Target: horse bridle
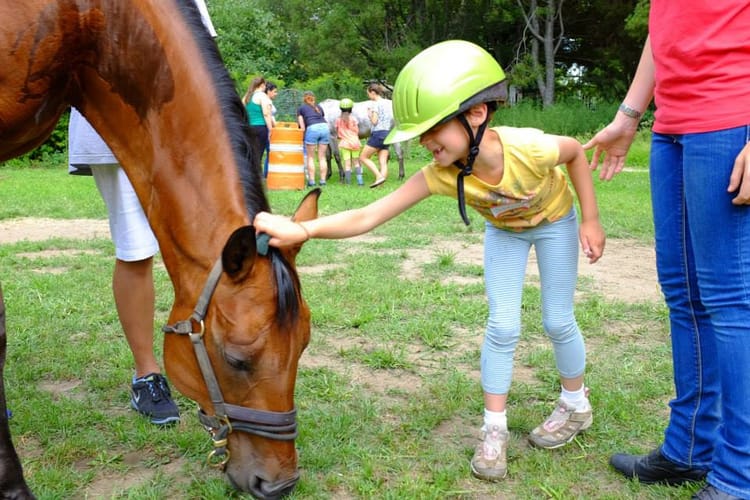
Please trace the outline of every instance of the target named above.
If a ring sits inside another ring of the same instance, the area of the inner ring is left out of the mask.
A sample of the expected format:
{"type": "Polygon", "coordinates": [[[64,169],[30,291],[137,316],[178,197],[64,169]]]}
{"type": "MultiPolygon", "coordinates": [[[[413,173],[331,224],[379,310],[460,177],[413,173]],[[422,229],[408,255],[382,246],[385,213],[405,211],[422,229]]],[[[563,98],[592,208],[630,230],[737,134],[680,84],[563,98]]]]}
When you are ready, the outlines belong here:
{"type": "MultiPolygon", "coordinates": [[[[229,434],[236,430],[278,441],[292,441],[297,438],[296,409],[286,412],[280,412],[254,409],[225,403],[203,339],[205,329],[204,320],[209,303],[223,271],[221,258],[219,258],[210,272],[204,287],[190,318],[162,328],[163,332],[189,336],[214,409],[214,415],[209,415],[199,408],[198,415],[200,421],[211,436],[214,448],[208,455],[208,462],[215,467],[223,469],[229,460],[231,454],[227,448],[229,434]],[[193,324],[199,325],[199,331],[193,332],[193,324]]],[[[258,253],[264,255],[268,247],[259,244],[258,253]]]]}

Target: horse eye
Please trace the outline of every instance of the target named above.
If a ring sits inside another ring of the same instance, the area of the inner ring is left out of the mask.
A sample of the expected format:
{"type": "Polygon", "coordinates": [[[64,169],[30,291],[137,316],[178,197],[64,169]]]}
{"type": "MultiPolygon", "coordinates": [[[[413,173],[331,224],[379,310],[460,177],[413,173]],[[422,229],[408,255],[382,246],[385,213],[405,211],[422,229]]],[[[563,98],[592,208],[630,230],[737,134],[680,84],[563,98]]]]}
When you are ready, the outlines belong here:
{"type": "Polygon", "coordinates": [[[225,358],[228,364],[233,368],[237,370],[244,371],[250,371],[251,365],[249,360],[243,360],[232,357],[228,355],[225,355],[225,358]]]}

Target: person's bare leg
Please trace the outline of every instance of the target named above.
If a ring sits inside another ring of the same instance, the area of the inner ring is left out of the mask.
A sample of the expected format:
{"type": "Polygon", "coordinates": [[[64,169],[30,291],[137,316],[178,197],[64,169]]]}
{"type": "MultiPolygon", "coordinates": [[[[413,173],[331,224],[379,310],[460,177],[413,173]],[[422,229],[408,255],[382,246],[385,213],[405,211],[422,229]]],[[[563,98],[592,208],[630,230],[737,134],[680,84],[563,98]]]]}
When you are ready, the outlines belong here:
{"type": "Polygon", "coordinates": [[[361,164],[363,163],[373,174],[375,180],[382,178],[379,171],[375,164],[370,158],[371,155],[376,152],[375,148],[366,145],[363,149],[360,155],[359,160],[361,164]]]}
{"type": "Polygon", "coordinates": [[[380,169],[379,172],[382,178],[388,178],[388,165],[389,149],[378,150],[378,157],[380,169]]]}
{"type": "Polygon", "coordinates": [[[307,160],[308,184],[315,184],[315,162],[314,160],[316,148],[315,145],[311,145],[305,144],[307,160]]]}
{"type": "Polygon", "coordinates": [[[327,180],[328,168],[326,153],[329,145],[323,144],[318,145],[318,157],[320,172],[320,177],[321,183],[326,183],[327,180]]]}
{"type": "Polygon", "coordinates": [[[136,377],[142,377],[151,373],[162,373],[154,354],[154,337],[155,293],[153,279],[153,257],[138,261],[128,262],[116,259],[112,285],[116,307],[125,336],[133,355],[135,366],[136,377]]]}

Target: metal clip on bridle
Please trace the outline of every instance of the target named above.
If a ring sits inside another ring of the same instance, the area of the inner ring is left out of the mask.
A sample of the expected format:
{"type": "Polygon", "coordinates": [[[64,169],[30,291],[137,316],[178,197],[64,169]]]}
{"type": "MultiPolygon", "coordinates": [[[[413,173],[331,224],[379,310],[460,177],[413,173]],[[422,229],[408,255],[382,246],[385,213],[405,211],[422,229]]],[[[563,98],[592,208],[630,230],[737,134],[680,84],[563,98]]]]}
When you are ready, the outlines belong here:
{"type": "Polygon", "coordinates": [[[225,403],[223,396],[210,361],[203,337],[205,330],[204,320],[209,303],[223,271],[221,258],[219,258],[210,272],[201,294],[190,318],[163,327],[162,331],[170,334],[187,335],[190,339],[214,409],[214,415],[209,415],[202,409],[198,409],[198,417],[204,427],[210,434],[214,448],[207,457],[207,462],[214,467],[223,469],[231,457],[227,447],[229,434],[235,430],[275,440],[292,441],[297,438],[296,409],[286,412],[279,412],[253,409],[225,403]],[[198,332],[193,331],[193,325],[198,325],[198,332]]]}

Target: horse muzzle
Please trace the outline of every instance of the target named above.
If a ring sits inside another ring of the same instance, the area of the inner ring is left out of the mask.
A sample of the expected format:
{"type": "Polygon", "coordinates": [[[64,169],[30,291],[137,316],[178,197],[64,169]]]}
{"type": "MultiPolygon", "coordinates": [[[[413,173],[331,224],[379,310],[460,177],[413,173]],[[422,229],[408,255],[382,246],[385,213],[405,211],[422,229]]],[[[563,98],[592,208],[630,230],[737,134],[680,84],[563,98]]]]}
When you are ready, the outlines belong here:
{"type": "Polygon", "coordinates": [[[290,495],[299,479],[299,473],[296,471],[292,477],[284,479],[271,481],[264,478],[258,475],[252,474],[246,476],[240,480],[228,473],[226,477],[231,486],[240,491],[244,491],[250,493],[254,498],[264,500],[274,500],[281,499],[290,495]]]}

